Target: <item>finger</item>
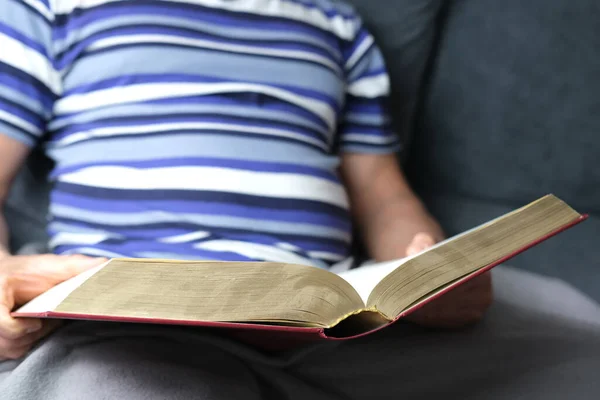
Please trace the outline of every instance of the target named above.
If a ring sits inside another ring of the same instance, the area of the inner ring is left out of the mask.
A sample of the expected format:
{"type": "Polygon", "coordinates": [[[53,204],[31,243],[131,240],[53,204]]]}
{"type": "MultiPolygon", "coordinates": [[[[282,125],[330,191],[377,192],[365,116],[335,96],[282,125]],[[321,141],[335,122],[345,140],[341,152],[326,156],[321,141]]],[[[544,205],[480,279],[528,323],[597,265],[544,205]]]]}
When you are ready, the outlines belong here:
{"type": "Polygon", "coordinates": [[[11,317],[7,308],[0,305],[0,337],[10,340],[15,340],[27,335],[27,334],[36,332],[42,329],[43,327],[42,321],[38,319],[24,318],[20,318],[16,319],[11,317]]]}
{"type": "Polygon", "coordinates": [[[426,249],[431,246],[424,243],[417,241],[413,240],[413,241],[407,248],[407,255],[413,255],[418,253],[426,249]]]}
{"type": "Polygon", "coordinates": [[[64,323],[59,320],[45,320],[43,324],[42,328],[35,332],[29,333],[19,338],[12,340],[5,339],[0,337],[0,361],[8,359],[19,359],[28,353],[35,344],[55,330],[64,323]]]}
{"type": "Polygon", "coordinates": [[[89,269],[105,263],[108,259],[90,257],[78,255],[69,256],[49,255],[37,255],[19,259],[17,265],[18,271],[13,271],[11,278],[11,285],[13,289],[14,297],[14,303],[20,305],[27,302],[56,285],[81,273],[89,269]]]}
{"type": "Polygon", "coordinates": [[[432,246],[436,243],[435,239],[430,235],[426,233],[417,233],[407,248],[406,252],[407,256],[411,256],[421,252],[432,246]]]}
{"type": "Polygon", "coordinates": [[[429,234],[425,233],[417,233],[413,239],[413,243],[415,243],[425,248],[433,246],[436,242],[433,236],[429,234]]]}
{"type": "Polygon", "coordinates": [[[39,258],[34,258],[29,266],[31,268],[35,268],[41,270],[58,281],[63,281],[104,263],[108,260],[102,257],[90,257],[82,255],[70,255],[66,256],[56,255],[44,255],[39,258]]]}
{"type": "Polygon", "coordinates": [[[0,348],[18,348],[37,343],[40,340],[55,330],[62,325],[61,321],[57,320],[45,320],[40,330],[30,333],[15,339],[0,338],[0,348]]]}
{"type": "Polygon", "coordinates": [[[419,246],[411,244],[407,247],[406,254],[407,256],[411,256],[419,253],[421,250],[419,247],[419,246]]]}

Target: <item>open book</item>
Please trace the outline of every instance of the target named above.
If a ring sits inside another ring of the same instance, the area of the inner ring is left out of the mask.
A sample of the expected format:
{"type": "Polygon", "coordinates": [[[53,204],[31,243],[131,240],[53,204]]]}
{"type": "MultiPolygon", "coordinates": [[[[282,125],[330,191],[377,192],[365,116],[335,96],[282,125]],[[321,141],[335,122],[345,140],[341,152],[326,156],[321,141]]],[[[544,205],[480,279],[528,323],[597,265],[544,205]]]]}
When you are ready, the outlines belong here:
{"type": "Polygon", "coordinates": [[[554,195],[548,195],[526,206],[445,241],[413,257],[354,269],[337,274],[316,267],[268,262],[238,262],[182,261],[147,259],[114,259],[52,288],[16,311],[13,315],[20,317],[41,317],[210,326],[313,334],[330,338],[346,338],[377,330],[406,315],[436,297],[549,237],[586,219],[554,195]]]}

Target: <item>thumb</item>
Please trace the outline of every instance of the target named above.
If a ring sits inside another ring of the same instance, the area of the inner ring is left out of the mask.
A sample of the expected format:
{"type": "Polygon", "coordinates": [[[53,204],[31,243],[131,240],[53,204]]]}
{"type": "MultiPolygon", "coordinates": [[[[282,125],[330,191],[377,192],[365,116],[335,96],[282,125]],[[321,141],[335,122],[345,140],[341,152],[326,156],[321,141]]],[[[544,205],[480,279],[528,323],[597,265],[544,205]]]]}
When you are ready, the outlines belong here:
{"type": "Polygon", "coordinates": [[[71,278],[108,261],[106,258],[91,257],[82,255],[70,255],[66,256],[56,255],[45,255],[33,261],[29,266],[36,275],[38,274],[44,276],[50,281],[55,284],[71,278]]]}
{"type": "Polygon", "coordinates": [[[417,233],[407,248],[406,252],[407,256],[411,256],[420,252],[434,245],[436,241],[432,236],[426,233],[417,233]]]}
{"type": "MultiPolygon", "coordinates": [[[[99,266],[108,260],[104,258],[96,258],[79,255],[59,256],[61,255],[39,255],[37,256],[29,256],[25,259],[20,259],[19,265],[15,274],[12,275],[11,284],[16,304],[23,304],[60,283],[92,268],[99,266]]],[[[17,256],[12,259],[17,262],[17,256]]]]}

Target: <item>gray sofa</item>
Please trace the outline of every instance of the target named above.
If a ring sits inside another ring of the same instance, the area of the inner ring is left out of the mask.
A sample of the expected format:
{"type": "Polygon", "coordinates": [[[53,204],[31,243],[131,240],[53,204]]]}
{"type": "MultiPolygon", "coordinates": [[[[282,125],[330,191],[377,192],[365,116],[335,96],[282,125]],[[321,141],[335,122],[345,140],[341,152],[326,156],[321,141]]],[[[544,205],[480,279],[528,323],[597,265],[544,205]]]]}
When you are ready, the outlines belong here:
{"type": "Polygon", "coordinates": [[[442,223],[448,234],[458,233],[548,193],[555,193],[581,212],[590,213],[590,220],[511,260],[510,265],[564,279],[600,301],[600,26],[600,3],[596,0],[353,0],[382,44],[392,77],[398,129],[408,136],[402,158],[412,183],[431,211],[442,223]]]}
{"type": "MultiPolygon", "coordinates": [[[[415,188],[449,234],[457,233],[549,193],[559,195],[580,211],[592,215],[587,222],[513,259],[511,265],[567,280],[600,302],[600,51],[600,3],[595,0],[350,0],[362,13],[382,47],[390,70],[394,89],[394,109],[397,127],[407,140],[401,159],[415,188]]],[[[44,183],[45,160],[35,154],[22,172],[8,201],[7,212],[15,249],[29,242],[44,239],[47,187],[44,183]]]]}

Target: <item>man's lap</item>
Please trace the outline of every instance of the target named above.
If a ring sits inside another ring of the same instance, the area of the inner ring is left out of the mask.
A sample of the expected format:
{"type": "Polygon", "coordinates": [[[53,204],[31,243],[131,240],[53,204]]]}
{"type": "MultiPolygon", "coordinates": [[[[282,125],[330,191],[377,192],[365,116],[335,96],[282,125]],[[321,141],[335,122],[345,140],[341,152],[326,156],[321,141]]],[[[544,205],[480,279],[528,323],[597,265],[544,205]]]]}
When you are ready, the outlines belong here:
{"type": "Polygon", "coordinates": [[[0,393],[8,395],[7,399],[89,399],[122,398],[133,399],[244,399],[283,398],[297,399],[382,398],[428,398],[442,394],[446,397],[487,399],[506,398],[597,398],[600,394],[600,385],[595,378],[600,367],[600,307],[563,283],[499,267],[494,273],[496,302],[482,323],[465,331],[450,333],[433,333],[400,323],[373,335],[347,342],[321,345],[276,356],[265,355],[251,348],[205,332],[169,327],[75,323],[58,332],[33,352],[11,372],[1,372],[10,366],[0,364],[0,393]]]}
{"type": "Polygon", "coordinates": [[[501,399],[526,399],[600,398],[600,383],[596,378],[600,363],[600,306],[562,282],[500,266],[494,271],[495,303],[481,323],[467,330],[454,332],[433,332],[401,324],[374,335],[365,337],[307,359],[293,369],[308,382],[340,388],[347,388],[347,398],[393,398],[428,399],[443,394],[446,398],[501,399]]]}

